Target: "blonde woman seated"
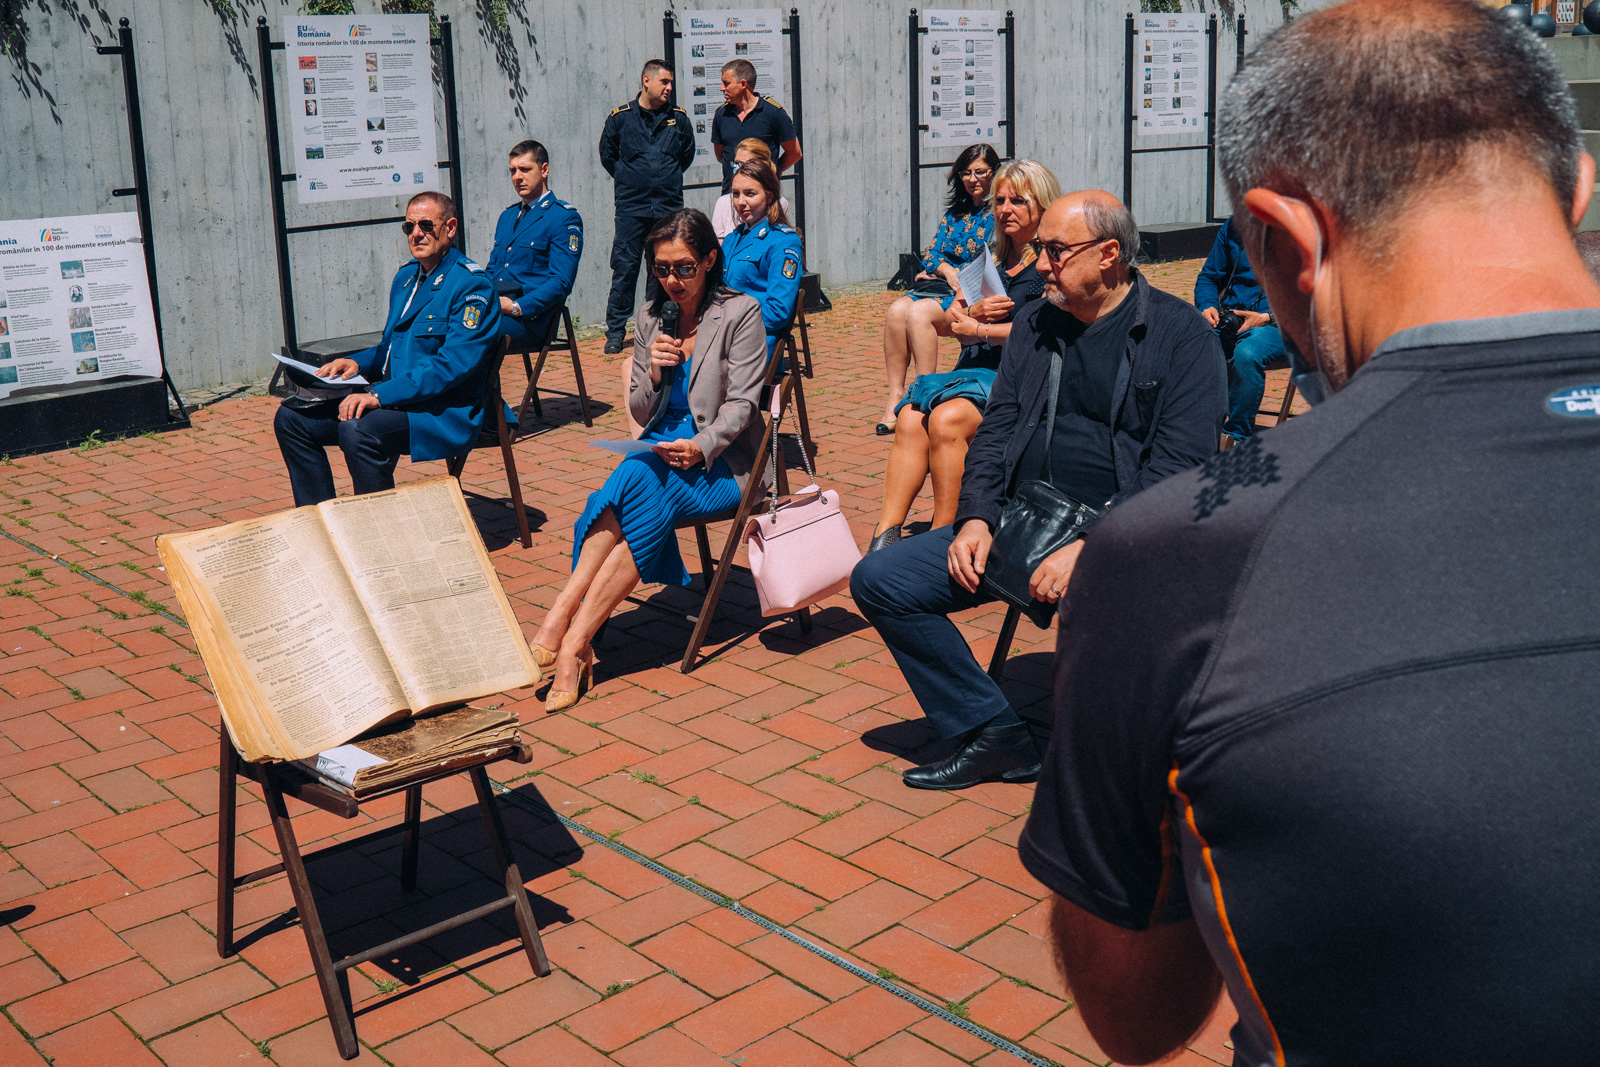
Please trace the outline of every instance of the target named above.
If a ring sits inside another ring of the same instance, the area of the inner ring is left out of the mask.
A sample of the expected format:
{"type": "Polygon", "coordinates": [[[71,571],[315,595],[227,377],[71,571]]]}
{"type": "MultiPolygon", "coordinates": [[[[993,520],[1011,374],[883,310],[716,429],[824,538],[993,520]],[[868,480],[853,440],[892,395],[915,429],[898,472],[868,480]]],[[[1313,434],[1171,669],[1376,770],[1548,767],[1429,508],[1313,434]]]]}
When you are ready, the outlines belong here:
{"type": "MultiPolygon", "coordinates": [[[[732,191],[721,195],[715,204],[711,218],[714,230],[719,241],[723,241],[731,233],[741,225],[741,219],[733,204],[732,191]]],[[[736,146],[734,161],[735,170],[744,162],[759,160],[771,164],[771,150],[765,142],[757,138],[746,138],[736,146]]],[[[786,198],[779,196],[777,200],[783,216],[787,220],[790,205],[786,198]]]]}
{"type": "Polygon", "coordinates": [[[916,375],[931,374],[937,369],[939,336],[950,336],[945,315],[958,288],[957,270],[977,257],[992,237],[994,220],[989,201],[994,174],[1001,161],[994,148],[980,143],[965,148],[952,166],[947,179],[950,191],[947,209],[931,245],[923,254],[923,271],[916,276],[916,281],[930,283],[928,289],[914,289],[891,303],[884,325],[884,353],[888,388],[884,419],[875,426],[879,436],[893,433],[895,405],[905,392],[908,370],[914,368],[916,375]]]}
{"type": "Polygon", "coordinates": [[[758,303],[722,285],[723,266],[710,220],[696,209],[679,209],[658,223],[645,240],[645,262],[661,283],[663,295],[640,311],[635,325],[629,410],[645,428],[641,439],[654,443],[653,452],[627,455],[588,502],[575,524],[573,574],[544,619],[532,648],[540,666],[555,664],[545,709],[556,712],[574,705],[593,682],[593,636],[622,600],[641,582],[688,585],[689,578],[679,553],[675,524],[716,513],[736,507],[760,446],[759,395],[767,359],[766,338],[758,303]],[[662,328],[662,308],[670,300],[681,310],[675,337],[662,328]]]}
{"type": "Polygon", "coordinates": [[[1002,165],[994,174],[993,199],[996,234],[991,246],[1008,295],[986,297],[969,307],[958,297],[947,313],[947,327],[964,347],[952,372],[919,376],[896,407],[894,438],[885,475],[882,510],[868,553],[901,541],[903,524],[925,481],[932,475],[934,501],[933,529],[951,524],[955,520],[966,453],[981,421],[1011,322],[1023,304],[1042,295],[1045,283],[1034,264],[1034,254],[1029,247],[1044,213],[1060,194],[1058,181],[1048,169],[1034,160],[1017,160],[1002,165]]]}

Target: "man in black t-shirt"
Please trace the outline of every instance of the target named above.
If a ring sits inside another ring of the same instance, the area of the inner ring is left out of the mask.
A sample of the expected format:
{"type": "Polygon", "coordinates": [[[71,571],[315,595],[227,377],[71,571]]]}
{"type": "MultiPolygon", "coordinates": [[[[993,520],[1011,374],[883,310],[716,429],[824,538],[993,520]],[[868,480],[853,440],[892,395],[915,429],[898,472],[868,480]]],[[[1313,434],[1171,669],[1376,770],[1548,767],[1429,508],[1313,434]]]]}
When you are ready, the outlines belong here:
{"type": "Polygon", "coordinates": [[[1468,0],[1359,1],[1307,15],[1266,40],[1230,87],[1221,111],[1222,166],[1246,246],[1289,343],[1299,385],[1315,409],[1139,496],[1096,526],[1062,607],[1054,732],[1020,850],[1024,865],[1057,894],[1051,925],[1076,1005],[1095,1040],[1117,1062],[1146,1063],[1180,1049],[1207,1018],[1224,982],[1238,1011],[1234,1064],[1428,1065],[1593,1063],[1599,1043],[1600,933],[1590,892],[1600,878],[1600,723],[1591,689],[1600,669],[1600,474],[1600,293],[1570,239],[1595,186],[1563,75],[1536,36],[1468,0]]]}
{"type": "MultiPolygon", "coordinates": [[[[1129,211],[1109,193],[1093,190],[1064,195],[1046,210],[1033,243],[1046,297],[1027,304],[1014,320],[980,426],[967,454],[955,522],[867,555],[852,573],[851,590],[857,605],[883,636],[929,721],[944,738],[962,737],[962,745],[946,759],[904,772],[904,783],[915,788],[958,789],[993,780],[1021,781],[1038,772],[1039,755],[1027,727],[976,659],[947,614],[997,599],[980,581],[1002,508],[1020,481],[1037,478],[1094,507],[1115,503],[1214,454],[1226,409],[1226,373],[1220,346],[1195,308],[1152,287],[1131,264],[1138,246],[1137,228],[1129,211]],[[1054,430],[1046,425],[1049,364],[1058,358],[1062,365],[1054,430]]],[[[1031,577],[1030,593],[1051,605],[1060,597],[1082,543],[1075,543],[1045,559],[1031,577]]]]}

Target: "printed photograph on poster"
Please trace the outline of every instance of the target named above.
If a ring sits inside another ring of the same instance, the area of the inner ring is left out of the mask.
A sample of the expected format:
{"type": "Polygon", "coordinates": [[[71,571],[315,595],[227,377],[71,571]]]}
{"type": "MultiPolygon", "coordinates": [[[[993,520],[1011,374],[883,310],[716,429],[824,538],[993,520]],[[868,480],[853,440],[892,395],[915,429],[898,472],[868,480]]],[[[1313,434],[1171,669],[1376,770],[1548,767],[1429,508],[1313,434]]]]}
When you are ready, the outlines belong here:
{"type": "Polygon", "coordinates": [[[962,147],[975,142],[995,142],[1003,137],[1005,69],[1004,11],[926,10],[921,13],[924,27],[920,75],[923,134],[922,150],[952,158],[962,147]]]}
{"type": "Polygon", "coordinates": [[[0,222],[0,275],[6,286],[0,290],[0,399],[17,388],[89,380],[120,374],[159,376],[161,364],[137,215],[129,212],[0,222]]]}
{"type": "Polygon", "coordinates": [[[786,20],[779,9],[730,9],[683,12],[678,16],[682,32],[676,69],[689,75],[676,83],[676,100],[695,118],[696,158],[690,170],[718,168],[712,145],[714,115],[724,102],[722,66],[733,59],[747,60],[756,70],[755,94],[783,102],[784,56],[787,46],[781,34],[786,20]]]}
{"type": "Polygon", "coordinates": [[[303,120],[293,128],[296,186],[300,203],[391,196],[439,188],[432,54],[427,14],[375,14],[284,17],[285,50],[306,74],[302,78],[303,120]]]}
{"type": "Polygon", "coordinates": [[[1204,16],[1199,14],[1148,13],[1139,16],[1137,44],[1135,52],[1136,80],[1141,92],[1136,98],[1136,127],[1140,136],[1153,136],[1196,133],[1204,130],[1208,69],[1205,54],[1204,16]]]}

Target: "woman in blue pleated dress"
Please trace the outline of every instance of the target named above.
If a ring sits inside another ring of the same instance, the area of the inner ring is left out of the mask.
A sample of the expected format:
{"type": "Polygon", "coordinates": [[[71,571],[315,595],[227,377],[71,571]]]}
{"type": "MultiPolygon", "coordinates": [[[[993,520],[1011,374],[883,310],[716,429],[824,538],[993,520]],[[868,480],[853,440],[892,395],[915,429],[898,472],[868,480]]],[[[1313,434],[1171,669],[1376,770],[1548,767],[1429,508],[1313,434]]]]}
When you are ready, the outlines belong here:
{"type": "Polygon", "coordinates": [[[957,270],[977,257],[992,237],[994,219],[990,204],[993,175],[1001,160],[993,147],[982,143],[969,146],[955,159],[948,176],[950,199],[933,241],[922,257],[923,270],[915,279],[928,287],[915,289],[891,303],[884,323],[884,353],[887,381],[885,415],[875,428],[880,437],[893,433],[895,405],[905,392],[909,370],[920,376],[937,370],[939,336],[950,336],[946,313],[957,289],[957,270]]]}
{"type": "Polygon", "coordinates": [[[628,454],[589,501],[574,526],[574,562],[571,578],[552,606],[536,636],[532,650],[541,666],[555,666],[545,708],[555,712],[575,705],[593,681],[593,634],[640,582],[687,585],[689,580],[678,549],[675,527],[680,522],[729,510],[738,504],[761,444],[759,397],[767,359],[766,335],[758,302],[723,285],[723,265],[711,221],[697,209],[679,209],[662,220],[645,239],[645,262],[662,284],[662,296],[642,309],[636,319],[629,407],[652,451],[628,454]],[[678,307],[677,327],[672,329],[669,303],[678,307]]]}

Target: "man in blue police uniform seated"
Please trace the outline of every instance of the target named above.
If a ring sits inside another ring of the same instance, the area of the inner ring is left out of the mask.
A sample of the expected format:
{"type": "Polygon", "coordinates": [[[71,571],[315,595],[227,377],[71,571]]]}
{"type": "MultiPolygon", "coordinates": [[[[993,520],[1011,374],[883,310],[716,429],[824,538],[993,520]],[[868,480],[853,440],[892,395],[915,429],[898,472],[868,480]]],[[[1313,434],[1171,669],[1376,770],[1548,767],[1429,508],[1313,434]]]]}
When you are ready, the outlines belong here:
{"type": "Polygon", "coordinates": [[[756,138],[766,143],[773,152],[775,169],[779,175],[800,161],[802,154],[797,131],[781,104],[771,97],[760,97],[755,92],[757,72],[749,60],[735,59],[723,65],[721,80],[726,103],[713,114],[711,134],[715,156],[723,168],[723,193],[729,192],[735,167],[734,158],[739,143],[746,138],[756,138]]]}
{"type": "MultiPolygon", "coordinates": [[[[683,206],[683,174],[694,161],[696,152],[694,132],[685,110],[668,104],[674,86],[673,73],[662,59],[650,59],[641,72],[641,89],[636,98],[613,110],[605,122],[598,149],[602,165],[615,181],[615,226],[611,262],[613,281],[607,308],[605,353],[614,354],[622,352],[627,321],[633,312],[638,275],[645,237],[659,221],[683,206]]],[[[646,273],[646,299],[656,299],[657,281],[646,273]]]]}
{"type": "Polygon", "coordinates": [[[411,197],[402,226],[414,259],[400,268],[391,285],[389,313],[380,345],[328,363],[317,372],[331,387],[359,373],[374,384],[368,389],[317,405],[295,404],[293,397],[277,410],[274,429],[288,470],[296,506],[312,505],[337,496],[325,447],[337,444],[344,453],[356,495],[394,488],[393,472],[401,454],[410,454],[414,461],[440,460],[467,453],[475,442],[483,421],[487,367],[501,333],[501,311],[487,271],[451,246],[459,224],[452,199],[431,190],[411,197]]]}
{"type": "Polygon", "coordinates": [[[1229,413],[1223,429],[1230,445],[1247,439],[1255,433],[1255,420],[1264,392],[1266,366],[1286,358],[1285,348],[1265,295],[1257,280],[1231,216],[1219,230],[1214,245],[1198,276],[1194,292],[1196,307],[1216,331],[1229,361],[1229,413]]]}
{"type": "Polygon", "coordinates": [[[583,221],[573,205],[555,197],[549,188],[549,168],[547,150],[536,140],[523,140],[512,147],[509,153],[509,173],[519,202],[505,209],[496,225],[494,245],[487,268],[499,297],[500,332],[518,341],[530,341],[536,346],[544,342],[574,285],[583,246],[583,221]]]}

